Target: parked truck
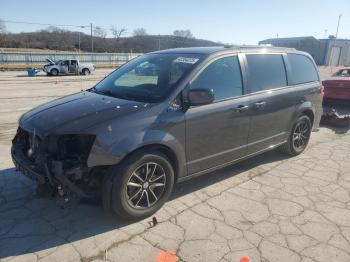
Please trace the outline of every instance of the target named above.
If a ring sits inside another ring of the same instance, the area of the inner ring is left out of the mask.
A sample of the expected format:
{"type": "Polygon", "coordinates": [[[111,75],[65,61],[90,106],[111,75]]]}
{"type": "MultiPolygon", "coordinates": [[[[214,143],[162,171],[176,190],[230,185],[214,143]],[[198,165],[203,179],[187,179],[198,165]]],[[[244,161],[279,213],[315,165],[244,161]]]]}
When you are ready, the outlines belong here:
{"type": "Polygon", "coordinates": [[[43,67],[43,71],[47,73],[47,75],[57,76],[58,75],[64,75],[73,74],[77,75],[80,74],[87,75],[91,74],[91,72],[95,70],[94,64],[90,63],[80,63],[80,61],[76,59],[60,60],[59,60],[55,62],[49,59],[45,59],[50,63],[43,67]]]}

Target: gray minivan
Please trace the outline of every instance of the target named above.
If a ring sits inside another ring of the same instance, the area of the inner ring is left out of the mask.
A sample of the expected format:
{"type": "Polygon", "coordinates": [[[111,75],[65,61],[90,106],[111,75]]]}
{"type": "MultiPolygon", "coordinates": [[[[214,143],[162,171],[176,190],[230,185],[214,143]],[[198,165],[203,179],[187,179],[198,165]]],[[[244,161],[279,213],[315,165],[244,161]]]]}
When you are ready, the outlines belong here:
{"type": "Polygon", "coordinates": [[[101,196],[105,207],[126,218],[139,219],[151,215],[163,205],[170,195],[175,183],[228,165],[278,147],[292,155],[298,155],[306,148],[312,130],[318,127],[322,111],[322,88],[315,63],[309,54],[292,49],[242,46],[232,47],[187,48],[158,51],[137,57],[116,70],[90,89],[49,102],[26,113],[19,119],[19,127],[12,146],[12,157],[17,169],[38,182],[38,191],[65,196],[74,194],[81,198],[101,196]]]}

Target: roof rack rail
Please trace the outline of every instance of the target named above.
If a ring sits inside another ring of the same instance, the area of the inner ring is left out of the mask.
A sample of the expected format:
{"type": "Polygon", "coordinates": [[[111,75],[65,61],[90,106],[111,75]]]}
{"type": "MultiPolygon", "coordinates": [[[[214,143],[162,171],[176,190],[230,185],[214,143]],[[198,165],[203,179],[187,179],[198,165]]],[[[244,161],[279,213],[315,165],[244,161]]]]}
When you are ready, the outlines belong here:
{"type": "Polygon", "coordinates": [[[272,46],[262,45],[224,45],[224,48],[236,48],[241,50],[244,49],[262,49],[279,50],[296,50],[295,48],[281,47],[272,46]]]}

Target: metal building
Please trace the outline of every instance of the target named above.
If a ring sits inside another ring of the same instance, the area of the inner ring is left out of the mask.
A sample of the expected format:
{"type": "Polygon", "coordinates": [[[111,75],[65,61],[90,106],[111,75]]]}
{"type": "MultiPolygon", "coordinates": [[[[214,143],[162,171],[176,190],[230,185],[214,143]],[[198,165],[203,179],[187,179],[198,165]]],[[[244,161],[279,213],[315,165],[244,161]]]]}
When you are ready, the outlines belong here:
{"type": "Polygon", "coordinates": [[[288,47],[307,52],[314,58],[315,62],[319,65],[332,65],[336,66],[339,65],[350,66],[350,39],[336,39],[331,37],[327,39],[317,39],[311,36],[304,37],[278,38],[273,38],[264,40],[259,42],[260,45],[265,45],[267,44],[275,46],[288,47]]]}

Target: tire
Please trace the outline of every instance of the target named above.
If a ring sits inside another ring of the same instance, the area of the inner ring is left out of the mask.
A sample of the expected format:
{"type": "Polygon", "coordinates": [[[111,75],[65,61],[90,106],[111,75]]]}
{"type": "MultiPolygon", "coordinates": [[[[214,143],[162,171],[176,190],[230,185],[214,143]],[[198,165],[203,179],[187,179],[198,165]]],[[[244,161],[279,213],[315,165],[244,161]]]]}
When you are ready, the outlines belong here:
{"type": "Polygon", "coordinates": [[[59,73],[57,69],[53,69],[50,71],[50,75],[54,76],[58,76],[59,73]]]}
{"type": "Polygon", "coordinates": [[[301,154],[306,148],[309,142],[310,137],[312,129],[312,126],[310,118],[306,115],[301,115],[296,121],[293,125],[292,129],[288,138],[288,141],[281,147],[282,151],[290,155],[295,156],[301,154]]]}
{"type": "Polygon", "coordinates": [[[86,68],[82,70],[83,75],[90,75],[90,70],[86,68]]]}
{"type": "MultiPolygon", "coordinates": [[[[104,201],[110,203],[105,203],[104,206],[110,205],[112,211],[122,218],[130,220],[139,220],[154,214],[168,199],[172,192],[174,181],[174,170],[170,162],[166,156],[156,151],[142,151],[131,156],[119,165],[115,166],[110,169],[111,175],[111,179],[107,179],[105,183],[112,183],[111,192],[111,199],[109,200],[105,197],[104,201]],[[148,174],[146,171],[148,167],[148,174]]],[[[108,188],[107,184],[102,187],[108,188]]]]}

